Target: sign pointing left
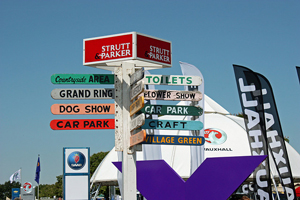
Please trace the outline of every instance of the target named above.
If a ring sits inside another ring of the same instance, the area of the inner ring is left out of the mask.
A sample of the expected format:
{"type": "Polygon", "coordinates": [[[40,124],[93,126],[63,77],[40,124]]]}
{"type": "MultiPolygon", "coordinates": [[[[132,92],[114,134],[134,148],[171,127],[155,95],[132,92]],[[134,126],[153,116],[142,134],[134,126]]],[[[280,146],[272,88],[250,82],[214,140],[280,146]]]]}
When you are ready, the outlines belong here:
{"type": "Polygon", "coordinates": [[[74,119],[76,120],[70,119],[66,119],[68,120],[52,120],[50,123],[50,125],[51,129],[56,130],[75,130],[94,129],[114,129],[115,127],[115,120],[113,119],[74,119]]]}
{"type": "Polygon", "coordinates": [[[51,82],[54,84],[114,84],[114,75],[112,74],[53,74],[51,77],[51,82]]]}
{"type": "Polygon", "coordinates": [[[56,89],[52,90],[51,95],[52,98],[55,99],[69,99],[67,100],[74,99],[114,99],[114,88],[109,88],[87,89],[83,89],[79,88],[81,89],[56,89]]]}

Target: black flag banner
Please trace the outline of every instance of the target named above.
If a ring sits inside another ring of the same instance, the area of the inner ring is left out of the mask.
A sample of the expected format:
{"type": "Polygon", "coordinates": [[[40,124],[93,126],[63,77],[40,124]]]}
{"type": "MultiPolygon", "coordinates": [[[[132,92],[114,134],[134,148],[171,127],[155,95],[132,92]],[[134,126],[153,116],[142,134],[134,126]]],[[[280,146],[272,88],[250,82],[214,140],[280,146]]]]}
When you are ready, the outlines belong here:
{"type": "Polygon", "coordinates": [[[268,146],[275,162],[276,167],[283,187],[288,200],[292,200],[296,199],[293,176],[292,175],[291,169],[287,152],[283,133],[280,122],[276,104],[273,92],[271,85],[267,79],[263,75],[256,73],[258,77],[262,87],[263,103],[265,119],[267,139],[268,146]]]}
{"type": "Polygon", "coordinates": [[[297,74],[298,72],[299,84],[300,82],[300,67],[296,66],[297,74]]]}
{"type": "MultiPolygon", "coordinates": [[[[247,68],[237,65],[233,65],[237,84],[240,101],[245,121],[245,125],[248,136],[249,142],[250,147],[252,155],[268,155],[265,119],[263,105],[263,99],[261,85],[256,73],[247,68]]],[[[264,162],[257,167],[253,173],[253,179],[254,191],[256,195],[256,199],[272,200],[272,194],[270,174],[269,158],[267,157],[264,162]]]]}

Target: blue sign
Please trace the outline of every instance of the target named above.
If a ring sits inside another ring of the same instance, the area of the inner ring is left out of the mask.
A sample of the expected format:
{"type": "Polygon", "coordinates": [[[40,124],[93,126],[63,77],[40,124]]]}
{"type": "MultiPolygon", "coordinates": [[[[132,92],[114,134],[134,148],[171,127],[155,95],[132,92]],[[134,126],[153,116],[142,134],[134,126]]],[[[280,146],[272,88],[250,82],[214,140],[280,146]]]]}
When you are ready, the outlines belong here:
{"type": "Polygon", "coordinates": [[[175,120],[159,120],[147,119],[146,118],[145,123],[142,127],[142,129],[160,129],[179,130],[201,130],[203,127],[203,123],[200,121],[193,121],[175,120]]]}
{"type": "Polygon", "coordinates": [[[70,168],[72,168],[74,170],[79,170],[83,168],[85,166],[86,160],[85,155],[78,151],[75,151],[70,154],[69,155],[67,161],[68,164],[70,168]]]}
{"type": "Polygon", "coordinates": [[[12,188],[12,200],[16,199],[14,198],[19,198],[20,196],[20,188],[12,188]]]}
{"type": "Polygon", "coordinates": [[[150,144],[169,145],[195,145],[200,146],[204,144],[205,142],[205,138],[201,136],[187,136],[161,135],[147,135],[145,141],[141,143],[144,144],[150,144]]]}

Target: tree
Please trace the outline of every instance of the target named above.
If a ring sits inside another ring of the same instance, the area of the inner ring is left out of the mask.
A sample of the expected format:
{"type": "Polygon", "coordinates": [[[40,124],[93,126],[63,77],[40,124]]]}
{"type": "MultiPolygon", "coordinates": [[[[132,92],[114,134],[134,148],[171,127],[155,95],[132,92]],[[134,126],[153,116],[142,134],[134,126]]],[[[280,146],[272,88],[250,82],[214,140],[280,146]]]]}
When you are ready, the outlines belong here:
{"type": "Polygon", "coordinates": [[[0,199],[6,199],[6,197],[7,197],[11,198],[12,194],[12,188],[19,188],[21,187],[21,183],[13,181],[11,184],[10,181],[5,182],[4,184],[0,184],[0,199]]]}
{"type": "Polygon", "coordinates": [[[109,152],[109,151],[105,152],[100,152],[93,154],[90,158],[90,171],[91,177],[95,171],[96,170],[98,166],[109,152]]]}
{"type": "MultiPolygon", "coordinates": [[[[39,196],[42,197],[52,197],[54,196],[59,197],[63,197],[63,175],[56,176],[57,180],[55,184],[41,184],[39,187],[39,192],[40,190],[39,196]]],[[[93,154],[90,158],[90,170],[91,176],[92,176],[98,166],[109,152],[109,151],[105,152],[101,152],[93,154]]],[[[108,187],[104,186],[102,186],[100,190],[101,193],[108,197],[108,187]]]]}

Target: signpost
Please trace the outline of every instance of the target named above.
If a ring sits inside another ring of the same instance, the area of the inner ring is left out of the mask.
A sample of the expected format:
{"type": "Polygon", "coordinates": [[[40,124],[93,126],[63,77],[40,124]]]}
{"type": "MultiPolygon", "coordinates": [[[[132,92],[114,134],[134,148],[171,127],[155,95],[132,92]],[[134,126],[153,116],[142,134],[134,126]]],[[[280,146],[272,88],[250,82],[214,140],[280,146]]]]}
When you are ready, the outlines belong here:
{"type": "Polygon", "coordinates": [[[136,113],[144,107],[144,97],[142,96],[140,97],[136,100],[136,101],[131,104],[130,109],[130,116],[134,115],[136,113]]]}
{"type": "Polygon", "coordinates": [[[115,129],[115,149],[118,151],[123,151],[122,195],[122,199],[127,200],[136,200],[136,154],[134,146],[141,143],[148,144],[196,145],[203,145],[204,141],[204,137],[184,136],[163,136],[149,135],[147,137],[145,129],[133,135],[130,135],[138,128],[146,129],[189,130],[201,130],[203,127],[203,123],[199,121],[167,120],[159,120],[145,119],[145,114],[168,115],[183,115],[198,116],[203,114],[203,109],[199,107],[189,106],[157,105],[146,105],[144,108],[144,100],[155,100],[190,101],[196,102],[201,100],[204,95],[197,91],[153,90],[144,90],[144,84],[165,85],[178,85],[197,86],[201,85],[202,81],[201,77],[195,76],[159,75],[144,75],[145,66],[148,70],[167,67],[172,67],[172,61],[171,42],[135,32],[100,37],[84,39],[83,44],[83,65],[107,70],[114,71],[114,74],[55,74],[50,77],[53,84],[114,84],[114,88],[103,88],[83,89],[79,88],[59,89],[54,89],[51,93],[52,99],[64,100],[111,99],[115,100],[114,104],[55,104],[51,106],[51,112],[56,115],[97,114],[115,114],[115,119],[60,119],[50,121],[50,127],[54,130],[77,130],[100,129],[115,129]],[[145,113],[134,116],[140,110],[145,113]]]}
{"type": "Polygon", "coordinates": [[[114,88],[98,88],[96,89],[56,89],[52,90],[51,95],[52,98],[55,99],[60,99],[58,100],[67,99],[69,100],[74,99],[114,99],[114,88]]]}
{"type": "Polygon", "coordinates": [[[130,147],[134,146],[135,145],[139,144],[144,141],[145,141],[146,137],[146,131],[144,130],[141,131],[135,134],[130,137],[130,147]]]}
{"type": "Polygon", "coordinates": [[[186,76],[168,75],[148,75],[144,77],[145,81],[145,84],[164,85],[184,85],[193,86],[197,86],[201,85],[202,81],[201,77],[197,76],[186,76]]]}
{"type": "Polygon", "coordinates": [[[189,106],[183,106],[165,105],[153,105],[145,104],[141,110],[141,112],[142,112],[146,114],[168,115],[186,115],[195,116],[199,116],[203,114],[203,110],[201,107],[189,106]]]}
{"type": "Polygon", "coordinates": [[[200,146],[204,144],[205,142],[205,141],[204,137],[200,136],[183,136],[165,135],[147,135],[143,143],[141,144],[150,144],[169,145],[195,145],[200,146]]]}
{"type": "Polygon", "coordinates": [[[203,123],[199,121],[193,121],[175,120],[157,120],[147,119],[146,118],[145,123],[142,127],[142,129],[158,129],[177,130],[201,130],[203,127],[203,123]]]}
{"type": "Polygon", "coordinates": [[[113,114],[115,113],[115,109],[114,104],[54,104],[51,106],[51,110],[52,114],[59,115],[70,115],[89,114],[113,114]]]}
{"type": "Polygon", "coordinates": [[[198,91],[185,91],[167,90],[145,90],[144,92],[144,96],[145,100],[163,100],[182,101],[200,101],[203,97],[203,95],[198,91]]]}
{"type": "Polygon", "coordinates": [[[53,74],[51,77],[51,82],[54,84],[114,84],[114,75],[112,74],[53,74]]]}
{"type": "Polygon", "coordinates": [[[114,119],[62,119],[60,120],[52,120],[50,123],[50,127],[54,130],[75,130],[94,129],[113,129],[115,128],[115,124],[114,119]]]}

